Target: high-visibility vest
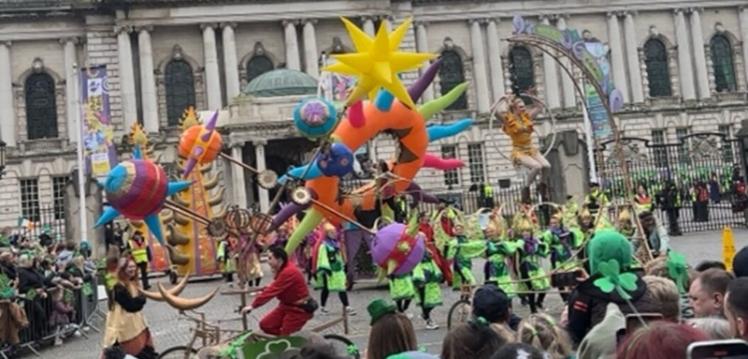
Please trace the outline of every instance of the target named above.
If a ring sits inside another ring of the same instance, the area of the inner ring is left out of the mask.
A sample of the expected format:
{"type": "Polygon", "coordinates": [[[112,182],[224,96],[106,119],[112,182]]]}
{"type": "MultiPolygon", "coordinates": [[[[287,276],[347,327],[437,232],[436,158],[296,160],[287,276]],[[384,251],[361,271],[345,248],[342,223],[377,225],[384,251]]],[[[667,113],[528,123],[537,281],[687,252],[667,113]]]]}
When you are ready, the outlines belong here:
{"type": "Polygon", "coordinates": [[[640,213],[646,211],[651,211],[652,209],[652,199],[651,197],[646,195],[642,196],[637,194],[635,197],[635,201],[637,209],[637,212],[640,213]]]}
{"type": "Polygon", "coordinates": [[[136,263],[142,263],[148,261],[147,254],[147,246],[144,240],[140,246],[137,241],[133,240],[129,240],[129,245],[131,250],[131,254],[133,258],[136,263]]]}
{"type": "Polygon", "coordinates": [[[488,185],[484,185],[483,189],[483,193],[484,197],[489,198],[493,198],[493,190],[492,186],[488,185]]]}
{"type": "Polygon", "coordinates": [[[114,273],[107,272],[104,276],[105,282],[105,286],[107,290],[112,290],[113,288],[116,284],[118,280],[115,274],[114,273]]]}

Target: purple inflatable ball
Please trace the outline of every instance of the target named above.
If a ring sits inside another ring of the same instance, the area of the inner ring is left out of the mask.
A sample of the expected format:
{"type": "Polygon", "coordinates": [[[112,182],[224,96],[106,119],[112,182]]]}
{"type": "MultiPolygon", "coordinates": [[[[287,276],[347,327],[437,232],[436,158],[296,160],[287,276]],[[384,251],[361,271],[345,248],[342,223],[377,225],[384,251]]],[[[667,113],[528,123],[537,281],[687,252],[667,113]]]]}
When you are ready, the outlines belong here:
{"type": "Polygon", "coordinates": [[[372,244],[371,252],[374,262],[381,267],[389,270],[388,262],[396,257],[404,257],[404,259],[397,263],[393,272],[387,274],[401,275],[410,273],[421,260],[425,252],[425,240],[423,236],[418,233],[414,246],[410,245],[405,235],[406,225],[399,223],[392,223],[380,229],[377,233],[372,244]],[[401,255],[392,255],[397,251],[401,251],[401,255]]]}

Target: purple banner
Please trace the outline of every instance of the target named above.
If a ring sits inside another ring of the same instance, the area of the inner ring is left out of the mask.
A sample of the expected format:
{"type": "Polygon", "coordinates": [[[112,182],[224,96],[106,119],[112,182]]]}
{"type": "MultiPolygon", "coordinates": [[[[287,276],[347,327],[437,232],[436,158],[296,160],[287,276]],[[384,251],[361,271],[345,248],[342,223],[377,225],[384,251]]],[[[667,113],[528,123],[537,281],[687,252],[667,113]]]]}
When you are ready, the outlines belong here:
{"type": "Polygon", "coordinates": [[[82,69],[80,73],[81,79],[81,92],[82,130],[84,149],[84,154],[86,161],[86,173],[98,178],[106,177],[117,161],[116,149],[113,141],[114,137],[114,128],[111,122],[110,102],[108,88],[108,78],[105,64],[82,69]]]}

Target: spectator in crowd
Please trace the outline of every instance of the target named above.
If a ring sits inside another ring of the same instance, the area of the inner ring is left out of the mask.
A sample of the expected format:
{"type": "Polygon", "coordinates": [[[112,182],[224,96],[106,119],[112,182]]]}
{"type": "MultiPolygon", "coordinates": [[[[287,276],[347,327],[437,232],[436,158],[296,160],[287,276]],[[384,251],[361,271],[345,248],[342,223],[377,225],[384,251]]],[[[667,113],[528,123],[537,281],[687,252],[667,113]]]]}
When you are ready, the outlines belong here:
{"type": "Polygon", "coordinates": [[[720,187],[719,180],[716,173],[712,172],[709,179],[708,184],[708,189],[709,197],[714,204],[719,204],[721,200],[721,192],[720,187]]]}
{"type": "Polygon", "coordinates": [[[478,289],[473,296],[472,309],[473,317],[480,317],[484,318],[489,322],[491,327],[504,341],[509,342],[515,341],[515,334],[513,329],[518,327],[520,319],[512,313],[511,299],[499,288],[493,284],[486,284],[478,289]]]}
{"type": "Polygon", "coordinates": [[[592,328],[583,339],[578,347],[577,359],[615,359],[617,346],[618,333],[625,333],[626,325],[626,319],[616,303],[608,303],[605,316],[603,320],[592,328]]]}
{"type": "Polygon", "coordinates": [[[567,359],[573,352],[571,343],[567,333],[562,328],[558,327],[553,319],[549,316],[545,314],[532,314],[520,323],[517,335],[519,341],[526,344],[529,344],[548,353],[551,359],[567,359]]]}
{"type": "Polygon", "coordinates": [[[382,299],[376,299],[368,305],[367,310],[371,318],[371,329],[369,333],[368,346],[364,358],[367,359],[386,359],[391,355],[417,350],[417,341],[415,332],[411,321],[403,314],[398,312],[395,305],[382,299]]]}
{"type": "Polygon", "coordinates": [[[697,272],[703,272],[709,269],[714,268],[725,270],[727,269],[724,263],[720,261],[712,260],[704,260],[699,263],[694,269],[697,272]]]}
{"type": "Polygon", "coordinates": [[[695,328],[699,329],[709,336],[711,340],[723,340],[732,338],[730,331],[730,323],[725,319],[714,317],[706,317],[702,318],[694,318],[687,321],[687,323],[695,328]]]}
{"type": "Polygon", "coordinates": [[[675,283],[671,280],[662,277],[654,276],[644,276],[642,280],[646,283],[647,289],[643,301],[650,302],[655,313],[663,314],[663,320],[677,323],[679,320],[680,313],[679,308],[679,294],[675,283]]]}
{"type": "Polygon", "coordinates": [[[652,305],[642,300],[647,290],[646,284],[639,275],[631,269],[632,259],[632,249],[628,240],[621,234],[613,230],[602,230],[597,232],[588,245],[588,254],[591,276],[583,280],[574,290],[571,294],[568,303],[568,329],[575,343],[579,343],[591,328],[604,319],[608,302],[616,303],[624,314],[630,313],[632,304],[639,312],[652,312],[652,305]],[[601,267],[602,262],[610,263],[617,262],[621,273],[631,273],[636,275],[635,289],[628,292],[629,299],[625,299],[616,291],[606,293],[594,284],[596,280],[602,278],[601,267]]]}
{"type": "Polygon", "coordinates": [[[723,270],[717,269],[708,269],[698,275],[691,285],[689,291],[689,296],[690,302],[693,307],[695,317],[723,316],[723,309],[724,298],[729,282],[734,278],[731,274],[723,270]]]}
{"type": "Polygon", "coordinates": [[[730,324],[731,334],[734,338],[748,340],[748,299],[748,278],[742,277],[730,282],[725,298],[724,314],[730,324]]]}
{"type": "Polygon", "coordinates": [[[451,329],[444,339],[441,352],[441,359],[463,359],[467,358],[482,359],[489,359],[506,341],[500,337],[495,331],[491,329],[490,324],[485,318],[481,317],[471,319],[468,323],[463,323],[451,329]]]}
{"type": "Polygon", "coordinates": [[[693,309],[691,305],[688,293],[692,280],[698,273],[687,267],[685,260],[681,263],[673,259],[671,255],[658,257],[648,262],[645,266],[645,274],[648,276],[655,276],[665,278],[676,284],[676,288],[679,296],[680,319],[689,319],[694,317],[693,309]],[[681,276],[681,278],[677,278],[673,276],[681,276]]]}
{"type": "Polygon", "coordinates": [[[742,249],[738,251],[733,259],[733,272],[736,277],[748,277],[748,246],[742,248],[742,249]]]}
{"type": "Polygon", "coordinates": [[[540,350],[530,345],[522,343],[512,343],[502,346],[490,359],[548,359],[548,356],[540,350]]]}
{"type": "Polygon", "coordinates": [[[698,341],[708,340],[709,338],[705,333],[689,325],[672,323],[662,321],[652,323],[647,327],[642,328],[628,335],[626,340],[619,346],[617,358],[622,359],[649,359],[672,358],[686,358],[687,348],[690,343],[698,341]]]}
{"type": "Polygon", "coordinates": [[[679,214],[681,206],[681,196],[678,189],[672,180],[668,180],[663,189],[657,196],[657,200],[659,207],[665,211],[667,216],[669,227],[669,235],[674,236],[682,235],[679,225],[679,214]]]}
{"type": "Polygon", "coordinates": [[[0,272],[8,277],[11,281],[15,281],[17,277],[15,265],[15,256],[11,250],[2,250],[0,253],[0,272]]]}

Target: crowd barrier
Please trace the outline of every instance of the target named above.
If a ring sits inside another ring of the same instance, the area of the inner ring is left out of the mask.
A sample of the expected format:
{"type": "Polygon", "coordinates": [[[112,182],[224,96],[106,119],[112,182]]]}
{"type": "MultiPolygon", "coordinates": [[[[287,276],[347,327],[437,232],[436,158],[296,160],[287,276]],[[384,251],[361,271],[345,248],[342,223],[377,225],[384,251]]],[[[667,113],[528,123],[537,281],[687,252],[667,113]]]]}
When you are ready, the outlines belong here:
{"type": "MultiPolygon", "coordinates": [[[[42,355],[36,349],[53,343],[57,336],[68,337],[78,329],[82,335],[87,337],[87,329],[100,332],[99,328],[94,324],[96,317],[104,319],[104,313],[99,310],[99,302],[106,299],[106,295],[99,287],[98,282],[95,278],[89,281],[91,291],[86,295],[82,289],[74,289],[72,306],[76,310],[70,321],[70,325],[63,329],[58,330],[57,326],[51,323],[52,314],[54,310],[52,296],[54,289],[48,289],[47,297],[37,296],[30,300],[26,295],[20,295],[13,300],[20,306],[25,310],[29,325],[19,331],[20,343],[13,345],[0,341],[0,358],[5,359],[13,357],[15,353],[27,350],[39,357],[42,355]]],[[[8,313],[0,313],[4,315],[8,313]]]]}

